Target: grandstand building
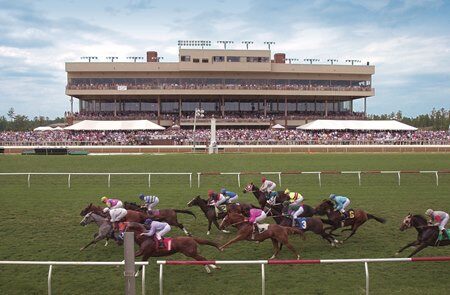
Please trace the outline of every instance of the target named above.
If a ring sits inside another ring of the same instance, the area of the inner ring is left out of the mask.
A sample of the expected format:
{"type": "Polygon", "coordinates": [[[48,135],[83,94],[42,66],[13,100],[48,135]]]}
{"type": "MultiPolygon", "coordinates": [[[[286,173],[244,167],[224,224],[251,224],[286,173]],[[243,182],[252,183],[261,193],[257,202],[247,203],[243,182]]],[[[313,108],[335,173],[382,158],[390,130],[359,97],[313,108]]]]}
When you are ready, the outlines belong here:
{"type": "MultiPolygon", "coordinates": [[[[271,50],[242,50],[186,49],[180,48],[178,62],[160,62],[156,52],[152,51],[147,52],[147,62],[66,62],[67,82],[66,95],[79,100],[80,117],[70,117],[76,120],[91,115],[97,118],[117,119],[135,117],[141,119],[148,119],[165,127],[177,124],[184,126],[192,126],[195,108],[203,109],[207,118],[215,116],[218,126],[265,126],[278,123],[287,126],[298,126],[313,119],[336,118],[364,118],[366,109],[366,98],[373,96],[375,92],[372,86],[372,79],[375,69],[373,65],[352,65],[290,64],[283,53],[275,53],[272,59],[271,50]],[[364,112],[356,113],[353,109],[354,99],[364,99],[364,112]]],[[[209,120],[205,118],[197,121],[198,125],[209,124],[209,120]]]]}

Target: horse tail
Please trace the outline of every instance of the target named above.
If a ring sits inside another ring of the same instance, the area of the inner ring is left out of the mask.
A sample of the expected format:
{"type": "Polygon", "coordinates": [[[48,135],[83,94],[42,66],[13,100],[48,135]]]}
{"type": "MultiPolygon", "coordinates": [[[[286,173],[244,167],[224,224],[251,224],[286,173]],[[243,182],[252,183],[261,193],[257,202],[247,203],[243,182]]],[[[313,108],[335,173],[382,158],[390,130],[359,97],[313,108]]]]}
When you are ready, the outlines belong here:
{"type": "Polygon", "coordinates": [[[175,212],[178,213],[190,214],[190,215],[194,216],[195,220],[196,218],[196,216],[192,211],[188,210],[184,210],[174,209],[175,212]]]}
{"type": "Polygon", "coordinates": [[[384,224],[385,222],[386,224],[386,220],[383,218],[377,217],[371,214],[367,213],[368,220],[369,219],[374,219],[379,222],[384,224]]]}
{"type": "Polygon", "coordinates": [[[192,237],[195,241],[196,242],[201,245],[208,245],[216,248],[219,249],[219,244],[215,243],[215,242],[200,238],[196,237],[192,237]]]}

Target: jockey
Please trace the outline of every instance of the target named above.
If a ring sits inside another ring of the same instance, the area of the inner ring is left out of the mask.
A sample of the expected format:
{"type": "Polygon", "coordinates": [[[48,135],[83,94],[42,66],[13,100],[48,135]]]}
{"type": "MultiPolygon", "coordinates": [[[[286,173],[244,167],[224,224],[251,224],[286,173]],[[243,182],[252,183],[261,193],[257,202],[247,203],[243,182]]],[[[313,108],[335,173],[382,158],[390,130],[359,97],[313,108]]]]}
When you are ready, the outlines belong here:
{"type": "Polygon", "coordinates": [[[289,201],[285,201],[284,203],[283,201],[283,206],[287,207],[288,216],[289,215],[293,216],[292,217],[292,227],[296,226],[295,225],[295,221],[304,211],[303,205],[301,205],[294,203],[290,203],[289,201]]]}
{"type": "Polygon", "coordinates": [[[334,203],[334,207],[335,211],[339,211],[342,215],[342,220],[343,220],[347,218],[347,213],[346,215],[345,208],[350,204],[350,200],[347,197],[343,196],[338,196],[334,194],[330,194],[329,199],[334,203]]]}
{"type": "Polygon", "coordinates": [[[300,206],[304,199],[304,198],[300,193],[296,192],[290,192],[289,188],[284,191],[284,194],[289,195],[290,199],[289,202],[300,206]]]}
{"type": "Polygon", "coordinates": [[[208,195],[210,199],[211,204],[215,206],[216,208],[220,208],[218,207],[223,204],[227,201],[226,197],[222,194],[220,193],[218,194],[212,190],[208,190],[208,195]]]}
{"type": "Polygon", "coordinates": [[[271,181],[266,179],[267,178],[263,176],[261,180],[262,182],[262,184],[260,188],[260,191],[266,193],[268,195],[270,195],[271,192],[275,190],[276,186],[276,184],[275,183],[271,181]]]}
{"type": "Polygon", "coordinates": [[[234,192],[228,191],[224,188],[221,189],[221,193],[226,199],[227,203],[233,203],[238,199],[238,195],[234,192]]]}
{"type": "Polygon", "coordinates": [[[430,222],[434,224],[432,225],[438,226],[443,235],[443,237],[447,237],[445,238],[450,239],[445,228],[445,226],[449,220],[449,214],[443,211],[435,211],[431,209],[427,209],[425,213],[426,215],[430,217],[430,222]]]}
{"type": "Polygon", "coordinates": [[[139,235],[141,236],[151,236],[155,235],[156,239],[158,240],[159,248],[164,248],[163,236],[171,230],[171,228],[169,224],[165,222],[154,221],[151,219],[146,219],[144,223],[147,226],[151,228],[146,232],[139,235]]]}
{"type": "Polygon", "coordinates": [[[112,209],[124,208],[123,207],[123,202],[117,199],[112,199],[105,196],[101,198],[101,202],[105,203],[105,204],[107,207],[103,209],[103,213],[104,211],[105,213],[112,209]]]}
{"type": "Polygon", "coordinates": [[[253,224],[253,228],[252,239],[254,238],[254,234],[256,231],[257,227],[257,223],[261,222],[263,220],[267,217],[266,213],[262,210],[257,208],[253,208],[249,210],[249,215],[251,216],[247,219],[244,219],[244,221],[248,221],[249,223],[253,224]]]}
{"type": "Polygon", "coordinates": [[[145,202],[145,206],[149,212],[150,214],[153,209],[159,202],[159,198],[156,196],[145,196],[144,194],[140,194],[138,198],[145,202]]]}

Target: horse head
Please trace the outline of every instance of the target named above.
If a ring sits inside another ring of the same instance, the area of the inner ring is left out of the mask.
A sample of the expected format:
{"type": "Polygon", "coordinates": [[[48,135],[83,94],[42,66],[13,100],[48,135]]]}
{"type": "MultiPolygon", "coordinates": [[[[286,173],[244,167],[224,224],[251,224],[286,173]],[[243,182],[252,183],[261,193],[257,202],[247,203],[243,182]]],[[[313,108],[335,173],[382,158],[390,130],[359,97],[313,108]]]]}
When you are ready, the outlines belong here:
{"type": "Polygon", "coordinates": [[[243,192],[243,193],[252,192],[256,192],[257,190],[256,186],[251,182],[252,183],[247,184],[244,189],[243,192]]]}
{"type": "Polygon", "coordinates": [[[401,231],[403,231],[411,227],[412,221],[412,215],[410,212],[403,220],[401,225],[399,229],[401,231]]]}
{"type": "Polygon", "coordinates": [[[81,226],[85,226],[92,222],[93,220],[92,216],[93,212],[90,212],[86,214],[80,223],[81,226]]]}
{"type": "Polygon", "coordinates": [[[126,223],[125,231],[132,232],[134,232],[136,236],[145,231],[146,231],[146,229],[144,225],[140,223],[136,222],[126,222],[125,225],[126,223]]]}
{"type": "Polygon", "coordinates": [[[228,213],[223,219],[221,223],[220,224],[219,229],[221,229],[222,230],[231,225],[233,225],[237,223],[243,222],[245,218],[243,215],[236,213],[228,213]]]}
{"type": "Polygon", "coordinates": [[[318,206],[314,208],[315,212],[319,215],[323,215],[327,213],[327,212],[333,208],[333,205],[331,201],[326,199],[325,198],[318,206]]]}
{"type": "Polygon", "coordinates": [[[87,213],[91,212],[92,203],[91,203],[80,212],[80,216],[85,216],[87,213]]]}
{"type": "Polygon", "coordinates": [[[199,203],[201,199],[200,195],[197,195],[197,196],[192,199],[192,200],[187,203],[187,206],[190,207],[194,206],[199,205],[199,203]]]}

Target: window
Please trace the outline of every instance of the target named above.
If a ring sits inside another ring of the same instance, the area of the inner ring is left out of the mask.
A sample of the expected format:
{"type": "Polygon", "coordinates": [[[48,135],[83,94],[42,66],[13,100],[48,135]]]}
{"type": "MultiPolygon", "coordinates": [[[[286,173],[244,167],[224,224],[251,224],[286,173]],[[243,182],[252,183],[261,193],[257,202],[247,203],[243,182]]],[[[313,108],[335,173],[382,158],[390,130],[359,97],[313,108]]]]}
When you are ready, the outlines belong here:
{"type": "Polygon", "coordinates": [[[267,57],[247,57],[246,60],[248,62],[253,62],[262,63],[269,62],[269,58],[267,57]]]}
{"type": "Polygon", "coordinates": [[[209,59],[207,58],[202,58],[202,63],[209,63],[209,59]]]}
{"type": "Polygon", "coordinates": [[[227,62],[240,62],[240,57],[238,56],[228,56],[227,58],[227,62]]]}
{"type": "Polygon", "coordinates": [[[184,62],[190,62],[191,58],[191,56],[187,55],[183,55],[185,56],[181,56],[181,61],[184,62]]]}
{"type": "Polygon", "coordinates": [[[213,62],[223,62],[225,61],[225,57],[223,56],[213,56],[213,62]]]}
{"type": "Polygon", "coordinates": [[[193,61],[195,63],[199,63],[199,59],[198,58],[194,58],[193,61]]]}

